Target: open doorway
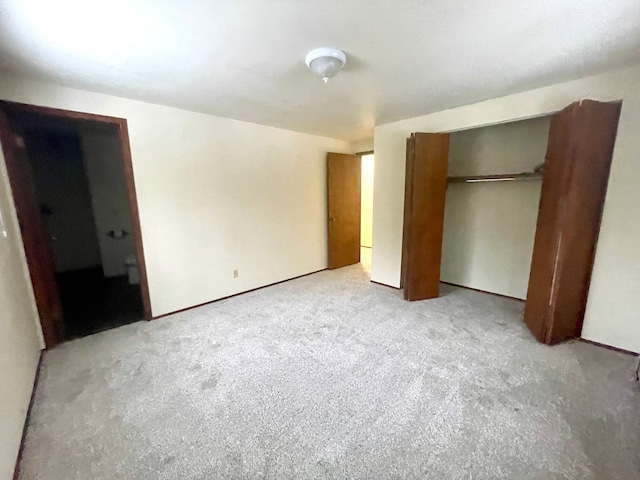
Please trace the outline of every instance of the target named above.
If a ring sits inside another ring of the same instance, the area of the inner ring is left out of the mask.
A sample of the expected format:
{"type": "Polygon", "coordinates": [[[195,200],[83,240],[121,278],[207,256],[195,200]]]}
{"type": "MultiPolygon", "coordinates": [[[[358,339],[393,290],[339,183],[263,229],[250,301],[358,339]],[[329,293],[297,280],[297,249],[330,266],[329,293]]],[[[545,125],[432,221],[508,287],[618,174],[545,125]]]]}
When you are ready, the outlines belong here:
{"type": "Polygon", "coordinates": [[[370,277],[371,271],[372,241],[373,202],[374,174],[374,155],[372,151],[361,155],[361,235],[361,264],[370,277]]]}
{"type": "Polygon", "coordinates": [[[327,153],[327,204],[328,266],[330,270],[360,263],[370,277],[371,270],[372,231],[374,163],[373,151],[355,154],[327,153]]]}
{"type": "Polygon", "coordinates": [[[2,106],[2,144],[31,276],[46,343],[49,349],[64,340],[87,335],[150,317],[148,294],[125,120],[4,102],[2,106]]]}

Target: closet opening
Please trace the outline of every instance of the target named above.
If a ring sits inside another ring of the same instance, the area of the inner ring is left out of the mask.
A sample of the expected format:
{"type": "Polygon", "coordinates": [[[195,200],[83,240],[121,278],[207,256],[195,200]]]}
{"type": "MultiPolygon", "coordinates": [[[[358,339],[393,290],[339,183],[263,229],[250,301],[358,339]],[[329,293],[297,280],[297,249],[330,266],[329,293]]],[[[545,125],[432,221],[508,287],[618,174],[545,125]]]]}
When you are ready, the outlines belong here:
{"type": "Polygon", "coordinates": [[[406,300],[422,300],[438,297],[441,282],[524,300],[524,322],[539,341],[551,344],[578,337],[581,333],[622,102],[602,102],[581,99],[553,115],[447,133],[412,133],[407,145],[401,286],[406,300]]]}
{"type": "Polygon", "coordinates": [[[535,118],[454,132],[450,135],[442,247],[441,282],[524,300],[527,294],[542,182],[542,172],[537,167],[544,164],[548,140],[551,116],[535,118]]]}

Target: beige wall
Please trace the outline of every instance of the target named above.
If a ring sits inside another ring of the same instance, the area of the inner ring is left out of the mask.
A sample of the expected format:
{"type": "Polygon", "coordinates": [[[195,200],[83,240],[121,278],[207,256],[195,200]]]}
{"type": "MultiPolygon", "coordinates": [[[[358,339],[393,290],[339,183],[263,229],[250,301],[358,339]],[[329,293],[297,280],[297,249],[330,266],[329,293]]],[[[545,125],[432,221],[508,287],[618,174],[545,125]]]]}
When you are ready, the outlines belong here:
{"type": "Polygon", "coordinates": [[[398,288],[400,279],[405,158],[405,139],[412,132],[441,132],[452,131],[543,115],[557,111],[572,102],[584,98],[600,100],[623,100],[621,116],[588,302],[583,333],[584,338],[640,353],[640,329],[638,318],[640,307],[640,247],[640,217],[635,211],[640,202],[640,162],[637,157],[640,150],[640,86],[640,66],[630,68],[443,111],[375,127],[375,185],[373,235],[372,280],[398,288]]]}
{"type": "Polygon", "coordinates": [[[22,244],[8,185],[3,155],[0,150],[0,213],[4,227],[0,226],[0,428],[0,480],[12,478],[32,388],[40,351],[43,345],[31,287],[28,277],[22,244]]]}
{"type": "MultiPolygon", "coordinates": [[[[523,299],[526,297],[539,203],[541,181],[521,181],[517,182],[505,182],[450,184],[447,190],[444,230],[441,277],[442,281],[523,299]]],[[[535,166],[544,161],[548,137],[550,117],[540,118],[457,132],[451,135],[449,159],[449,175],[454,176],[532,172],[535,166]]]]}
{"type": "Polygon", "coordinates": [[[361,201],[361,245],[367,247],[372,247],[372,232],[373,210],[373,193],[374,171],[374,155],[363,155],[362,160],[361,201]]]}
{"type": "Polygon", "coordinates": [[[321,269],[327,266],[325,156],[327,151],[350,153],[351,145],[347,142],[304,134],[119,98],[4,76],[0,81],[0,94],[3,99],[126,118],[128,122],[153,315],[160,315],[321,269]],[[233,269],[239,269],[239,278],[233,279],[233,269]]]}
{"type": "Polygon", "coordinates": [[[372,151],[374,148],[374,141],[373,137],[357,141],[351,143],[351,146],[353,153],[358,153],[372,151]]]}

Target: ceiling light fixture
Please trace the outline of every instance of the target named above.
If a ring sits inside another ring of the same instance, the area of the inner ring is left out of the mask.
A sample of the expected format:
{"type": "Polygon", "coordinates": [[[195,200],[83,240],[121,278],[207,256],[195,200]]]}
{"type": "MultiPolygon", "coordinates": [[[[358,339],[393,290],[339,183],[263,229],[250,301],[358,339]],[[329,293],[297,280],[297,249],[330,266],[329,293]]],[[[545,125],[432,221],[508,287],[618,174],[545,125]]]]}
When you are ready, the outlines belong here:
{"type": "Polygon", "coordinates": [[[346,57],[345,53],[337,49],[322,47],[310,51],[306,56],[305,61],[309,69],[321,78],[326,83],[342,69],[346,62],[346,57]]]}

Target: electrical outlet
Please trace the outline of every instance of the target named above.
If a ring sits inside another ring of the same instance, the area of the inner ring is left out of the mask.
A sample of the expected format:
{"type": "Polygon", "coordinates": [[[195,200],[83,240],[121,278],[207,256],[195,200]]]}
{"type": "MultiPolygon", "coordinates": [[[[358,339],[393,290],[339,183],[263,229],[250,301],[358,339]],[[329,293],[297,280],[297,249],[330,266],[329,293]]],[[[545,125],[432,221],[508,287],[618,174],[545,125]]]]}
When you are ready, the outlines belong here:
{"type": "Polygon", "coordinates": [[[238,269],[234,269],[233,272],[233,278],[237,278],[239,277],[239,273],[238,269]]]}

